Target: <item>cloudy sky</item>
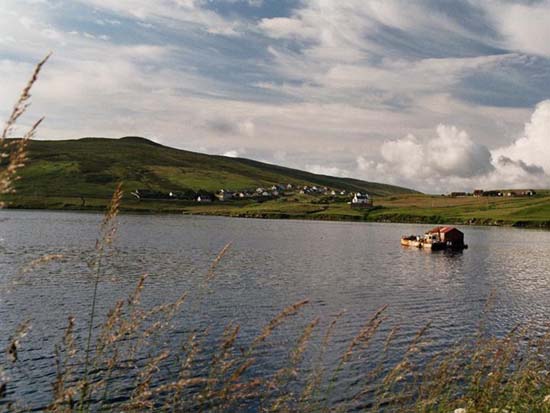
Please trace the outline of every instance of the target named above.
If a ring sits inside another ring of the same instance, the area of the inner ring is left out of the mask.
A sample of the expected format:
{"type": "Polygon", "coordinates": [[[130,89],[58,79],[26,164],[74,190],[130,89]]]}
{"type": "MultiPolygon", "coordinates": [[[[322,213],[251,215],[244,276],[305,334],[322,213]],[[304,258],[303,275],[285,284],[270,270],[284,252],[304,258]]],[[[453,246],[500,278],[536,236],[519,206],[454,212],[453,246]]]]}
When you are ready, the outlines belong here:
{"type": "Polygon", "coordinates": [[[5,117],[36,62],[49,51],[54,52],[35,90],[33,107],[23,124],[43,114],[48,118],[39,131],[39,139],[62,139],[89,136],[118,137],[128,135],[142,135],[164,144],[189,150],[246,157],[327,174],[355,177],[409,186],[431,193],[480,187],[550,187],[550,91],[550,0],[465,0],[1,0],[0,5],[0,115],[5,117]]]}

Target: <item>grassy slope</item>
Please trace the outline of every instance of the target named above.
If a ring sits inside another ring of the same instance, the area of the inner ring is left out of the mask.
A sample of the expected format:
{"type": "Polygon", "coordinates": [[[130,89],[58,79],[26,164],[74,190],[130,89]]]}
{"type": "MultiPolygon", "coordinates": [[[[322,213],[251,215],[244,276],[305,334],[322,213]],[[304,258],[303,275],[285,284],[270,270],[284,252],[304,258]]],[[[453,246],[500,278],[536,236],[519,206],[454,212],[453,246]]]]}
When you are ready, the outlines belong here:
{"type": "Polygon", "coordinates": [[[87,138],[68,141],[35,141],[31,143],[30,162],[22,171],[22,178],[17,184],[17,195],[9,197],[12,207],[63,209],[100,209],[104,207],[116,183],[122,179],[127,193],[138,188],[148,188],[168,191],[188,188],[214,191],[221,188],[240,189],[283,183],[322,185],[350,190],[367,191],[374,195],[376,208],[370,211],[353,210],[344,202],[321,204],[318,198],[298,195],[290,199],[281,199],[261,203],[245,201],[199,205],[195,203],[175,201],[138,201],[127,195],[122,208],[128,211],[186,213],[255,217],[438,223],[469,223],[550,227],[550,191],[538,191],[538,195],[532,198],[452,198],[424,195],[402,188],[350,179],[323,176],[249,160],[207,155],[178,150],[158,145],[140,138],[109,139],[87,138]],[[82,205],[81,196],[85,198],[86,204],[82,205]]]}
{"type": "Polygon", "coordinates": [[[367,191],[378,196],[414,192],[407,189],[388,185],[319,175],[245,159],[238,159],[188,152],[159,145],[145,139],[132,137],[120,139],[88,138],[62,141],[33,141],[30,146],[29,163],[21,172],[21,179],[17,185],[18,198],[69,198],[82,196],[88,198],[109,198],[117,182],[122,181],[127,192],[140,188],[168,191],[173,191],[186,189],[215,191],[221,189],[239,190],[282,183],[289,183],[301,185],[319,185],[355,191],[367,191]]]}
{"type": "Polygon", "coordinates": [[[189,213],[275,218],[279,217],[334,220],[352,220],[390,222],[408,222],[432,224],[441,223],[488,225],[508,225],[550,228],[550,191],[540,191],[537,196],[530,198],[453,198],[415,194],[408,194],[375,198],[375,208],[369,211],[354,210],[346,203],[319,204],[316,200],[306,197],[299,198],[294,202],[279,200],[258,204],[236,204],[182,207],[189,213]]]}

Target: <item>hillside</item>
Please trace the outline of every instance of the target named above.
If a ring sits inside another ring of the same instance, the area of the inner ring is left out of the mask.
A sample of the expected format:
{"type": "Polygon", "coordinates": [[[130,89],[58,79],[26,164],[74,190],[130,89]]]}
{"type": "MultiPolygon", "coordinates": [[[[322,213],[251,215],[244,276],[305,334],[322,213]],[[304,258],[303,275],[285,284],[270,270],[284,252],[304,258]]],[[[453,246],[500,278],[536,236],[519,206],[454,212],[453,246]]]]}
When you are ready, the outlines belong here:
{"type": "Polygon", "coordinates": [[[56,141],[32,141],[30,145],[29,162],[21,171],[21,179],[17,184],[17,196],[38,198],[65,197],[109,198],[117,182],[122,181],[127,194],[139,188],[161,191],[181,191],[185,189],[215,191],[220,189],[239,190],[277,184],[312,185],[323,186],[350,191],[366,191],[376,196],[412,193],[416,191],[394,186],[352,179],[318,175],[302,171],[245,159],[234,158],[196,153],[163,146],[143,138],[127,137],[119,139],[93,138],[56,141]]]}
{"type": "Polygon", "coordinates": [[[16,185],[16,193],[3,198],[11,208],[98,210],[104,209],[117,182],[124,182],[125,198],[121,209],[129,212],[219,215],[245,217],[394,222],[474,224],[479,225],[510,225],[526,227],[550,228],[550,191],[539,190],[535,197],[460,197],[456,198],[426,195],[404,188],[358,180],[320,175],[251,160],[202,154],[166,147],[143,138],[128,137],[119,139],[90,138],[60,141],[32,141],[30,145],[29,162],[21,171],[21,178],[16,185]],[[300,194],[297,190],[276,199],[246,199],[200,204],[192,200],[179,200],[156,199],[139,200],[129,194],[137,189],[148,189],[165,193],[172,191],[200,191],[215,192],[222,188],[230,190],[242,190],[288,183],[298,186],[326,186],[334,189],[367,192],[374,196],[374,208],[365,210],[350,208],[349,195],[332,197],[320,194],[300,194]]]}

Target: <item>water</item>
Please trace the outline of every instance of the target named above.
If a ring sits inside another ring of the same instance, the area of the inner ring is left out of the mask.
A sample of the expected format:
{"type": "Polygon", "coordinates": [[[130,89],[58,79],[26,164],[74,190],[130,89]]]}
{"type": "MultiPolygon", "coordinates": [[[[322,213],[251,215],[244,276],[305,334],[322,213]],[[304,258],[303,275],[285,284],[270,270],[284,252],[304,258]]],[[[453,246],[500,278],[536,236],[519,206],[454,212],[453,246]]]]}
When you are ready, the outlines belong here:
{"type": "MultiPolygon", "coordinates": [[[[211,326],[211,336],[217,337],[229,321],[242,324],[241,341],[245,343],[258,334],[262,327],[284,307],[307,297],[311,302],[298,317],[294,317],[275,335],[272,353],[259,362],[258,371],[275,369],[278,358],[312,318],[318,315],[324,327],[341,310],[347,310],[337,326],[331,356],[334,360],[374,311],[384,304],[389,305],[383,331],[401,326],[394,345],[403,349],[420,328],[431,321],[429,352],[438,351],[476,330],[482,317],[492,332],[502,335],[520,321],[543,325],[550,314],[550,287],[550,233],[506,228],[462,227],[470,248],[462,253],[432,252],[403,249],[398,241],[402,234],[420,233],[429,228],[415,225],[259,220],[209,217],[125,215],[121,217],[115,253],[109,260],[106,275],[99,288],[99,314],[104,314],[117,299],[124,298],[134,287],[141,274],[149,273],[144,298],[149,306],[174,299],[187,290],[195,293],[176,322],[180,334],[189,326],[211,326]],[[230,241],[233,247],[219,264],[216,277],[201,301],[197,290],[216,255],[230,241]],[[489,315],[483,316],[486,300],[493,290],[494,305],[489,315]]],[[[77,333],[83,337],[94,283],[87,264],[92,258],[101,216],[96,214],[31,211],[0,211],[0,346],[4,348],[17,325],[28,318],[32,321],[32,331],[24,340],[19,357],[22,363],[31,362],[32,370],[11,372],[13,383],[9,390],[11,398],[23,398],[37,406],[45,402],[54,377],[52,351],[62,336],[67,316],[74,315],[77,321],[77,333]],[[34,260],[46,254],[62,254],[63,258],[22,272],[34,260]]],[[[347,372],[343,382],[350,393],[362,371],[359,365],[347,372]]]]}

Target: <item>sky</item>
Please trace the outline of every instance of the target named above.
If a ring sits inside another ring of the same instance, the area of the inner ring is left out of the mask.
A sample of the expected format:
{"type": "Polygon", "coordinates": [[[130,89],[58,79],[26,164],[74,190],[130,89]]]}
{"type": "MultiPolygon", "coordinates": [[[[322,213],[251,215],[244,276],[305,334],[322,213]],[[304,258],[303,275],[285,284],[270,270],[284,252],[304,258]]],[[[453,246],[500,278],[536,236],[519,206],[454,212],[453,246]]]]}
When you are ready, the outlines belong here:
{"type": "Polygon", "coordinates": [[[497,188],[550,188],[550,0],[45,0],[0,0],[0,114],[4,119],[36,64],[47,52],[54,52],[33,92],[33,104],[21,123],[20,130],[41,115],[47,116],[36,139],[72,139],[87,136],[119,137],[131,135],[143,136],[165,145],[199,152],[249,158],[325,174],[351,177],[411,187],[428,193],[497,188]]]}

